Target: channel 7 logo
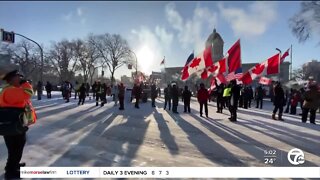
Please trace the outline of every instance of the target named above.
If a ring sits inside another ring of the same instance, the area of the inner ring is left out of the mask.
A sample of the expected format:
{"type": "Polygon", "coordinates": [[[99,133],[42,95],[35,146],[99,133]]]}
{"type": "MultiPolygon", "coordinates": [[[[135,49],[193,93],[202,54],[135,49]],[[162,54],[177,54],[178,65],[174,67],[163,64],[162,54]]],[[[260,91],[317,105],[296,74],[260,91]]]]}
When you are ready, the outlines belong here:
{"type": "Polygon", "coordinates": [[[304,154],[302,150],[295,148],[291,150],[288,153],[287,157],[289,162],[293,165],[300,165],[304,163],[305,161],[304,154]]]}

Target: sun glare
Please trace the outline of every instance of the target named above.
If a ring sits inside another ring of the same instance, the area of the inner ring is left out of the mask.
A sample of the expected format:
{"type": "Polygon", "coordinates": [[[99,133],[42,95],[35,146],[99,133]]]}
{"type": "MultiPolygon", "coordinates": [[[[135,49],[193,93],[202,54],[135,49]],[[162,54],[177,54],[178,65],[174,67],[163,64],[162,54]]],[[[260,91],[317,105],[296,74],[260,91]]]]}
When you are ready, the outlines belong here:
{"type": "Polygon", "coordinates": [[[143,72],[151,73],[151,71],[150,69],[153,63],[154,59],[154,55],[151,49],[147,46],[143,46],[138,52],[137,56],[138,60],[139,67],[140,67],[143,72]]]}

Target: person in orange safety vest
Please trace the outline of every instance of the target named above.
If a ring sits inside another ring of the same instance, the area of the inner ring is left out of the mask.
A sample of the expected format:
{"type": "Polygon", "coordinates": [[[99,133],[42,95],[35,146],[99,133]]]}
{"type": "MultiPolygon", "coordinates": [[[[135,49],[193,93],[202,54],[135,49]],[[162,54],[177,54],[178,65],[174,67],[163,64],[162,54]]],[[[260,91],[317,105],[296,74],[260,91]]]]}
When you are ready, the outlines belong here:
{"type": "MultiPolygon", "coordinates": [[[[0,95],[0,108],[25,108],[28,104],[31,105],[31,98],[33,94],[32,87],[30,83],[26,81],[21,79],[22,75],[16,70],[10,72],[6,74],[3,80],[7,82],[7,85],[1,90],[0,95]]],[[[16,135],[4,136],[4,140],[8,151],[8,155],[7,162],[5,168],[5,179],[16,179],[20,178],[20,167],[25,166],[25,163],[19,163],[22,157],[23,151],[26,141],[26,132],[16,135]]]]}

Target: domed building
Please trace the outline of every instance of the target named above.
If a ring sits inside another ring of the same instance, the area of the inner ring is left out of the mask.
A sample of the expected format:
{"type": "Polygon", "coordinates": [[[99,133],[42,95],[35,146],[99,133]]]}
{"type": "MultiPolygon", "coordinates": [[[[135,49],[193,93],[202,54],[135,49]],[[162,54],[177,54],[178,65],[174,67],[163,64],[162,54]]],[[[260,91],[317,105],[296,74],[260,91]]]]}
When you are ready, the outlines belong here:
{"type": "Polygon", "coordinates": [[[206,42],[205,45],[207,47],[211,45],[212,47],[212,58],[214,62],[215,62],[223,58],[223,50],[224,42],[220,34],[214,29],[212,33],[208,37],[206,42]]]}

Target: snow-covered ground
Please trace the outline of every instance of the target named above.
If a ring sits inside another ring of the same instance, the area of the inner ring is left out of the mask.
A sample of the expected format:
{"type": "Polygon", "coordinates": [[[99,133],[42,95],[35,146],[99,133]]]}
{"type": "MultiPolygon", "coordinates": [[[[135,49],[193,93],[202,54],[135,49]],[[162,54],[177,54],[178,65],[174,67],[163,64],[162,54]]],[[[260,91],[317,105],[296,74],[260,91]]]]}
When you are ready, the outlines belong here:
{"type": "MultiPolygon", "coordinates": [[[[156,102],[157,108],[152,108],[150,101],[141,104],[139,109],[134,109],[134,104],[129,103],[129,96],[126,97],[125,110],[120,112],[108,96],[108,103],[103,107],[95,107],[95,100],[86,100],[84,105],[78,106],[77,101],[72,98],[70,103],[64,103],[59,92],[55,92],[52,99],[47,100],[45,96],[40,102],[34,96],[33,103],[38,113],[38,122],[29,129],[23,160],[29,166],[159,166],[267,166],[264,161],[264,150],[276,150],[276,162],[269,166],[291,166],[287,159],[287,153],[293,148],[299,148],[305,152],[306,162],[302,166],[320,166],[320,125],[302,124],[299,115],[284,115],[285,122],[271,120],[271,112],[272,106],[271,102],[265,101],[263,110],[254,108],[248,109],[238,109],[238,123],[233,123],[228,120],[229,113],[226,109],[222,114],[217,114],[215,102],[209,102],[209,118],[199,118],[199,104],[193,98],[191,106],[191,114],[183,113],[183,106],[181,101],[178,108],[179,114],[175,114],[163,109],[164,100],[160,97],[156,102]]],[[[3,139],[0,137],[0,170],[4,168],[7,154],[3,139]]],[[[318,113],[317,124],[320,123],[318,113]]]]}

